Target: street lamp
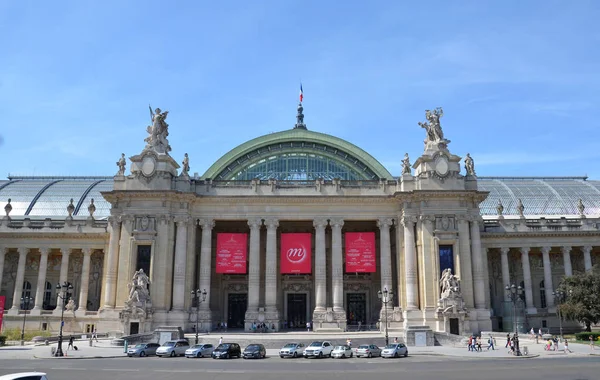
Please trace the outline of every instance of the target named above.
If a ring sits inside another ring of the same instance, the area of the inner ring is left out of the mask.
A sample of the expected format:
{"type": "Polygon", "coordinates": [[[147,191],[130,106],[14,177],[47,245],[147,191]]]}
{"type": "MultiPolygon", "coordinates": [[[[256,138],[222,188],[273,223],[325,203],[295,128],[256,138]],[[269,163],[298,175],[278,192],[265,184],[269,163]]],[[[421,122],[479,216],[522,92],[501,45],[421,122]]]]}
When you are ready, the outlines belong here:
{"type": "Polygon", "coordinates": [[[565,302],[567,294],[564,291],[560,290],[556,290],[551,293],[554,297],[556,303],[558,304],[557,309],[557,316],[559,320],[559,328],[561,339],[564,340],[563,334],[562,319],[562,314],[560,309],[560,305],[565,302]]]}
{"type": "Polygon", "coordinates": [[[517,304],[521,298],[523,293],[523,289],[520,285],[518,287],[514,284],[510,285],[506,285],[505,289],[509,298],[512,303],[513,307],[513,320],[514,340],[515,352],[517,356],[521,356],[519,346],[517,326],[516,319],[516,308],[517,304]]]}
{"type": "Polygon", "coordinates": [[[393,292],[390,290],[389,292],[387,288],[384,288],[383,291],[379,290],[378,293],[378,298],[380,299],[384,306],[385,320],[385,343],[386,347],[389,343],[388,328],[388,321],[387,304],[392,301],[393,292]]]}
{"type": "Polygon", "coordinates": [[[33,297],[27,296],[25,297],[21,297],[21,304],[24,311],[24,316],[22,329],[21,334],[21,346],[24,346],[24,333],[26,322],[27,311],[29,310],[30,303],[34,301],[33,297]]]}
{"type": "Polygon", "coordinates": [[[56,357],[60,357],[64,356],[62,349],[63,335],[64,316],[65,304],[65,300],[67,296],[67,291],[73,289],[72,283],[64,281],[63,284],[57,284],[56,288],[58,292],[57,296],[57,300],[60,299],[61,301],[61,318],[59,334],[58,346],[54,356],[56,357]]]}
{"type": "Polygon", "coordinates": [[[198,336],[199,335],[198,326],[199,311],[200,303],[205,302],[206,300],[207,293],[205,289],[201,291],[199,290],[201,289],[191,290],[192,299],[196,299],[196,310],[195,331],[195,344],[198,344],[199,339],[198,336]]]}

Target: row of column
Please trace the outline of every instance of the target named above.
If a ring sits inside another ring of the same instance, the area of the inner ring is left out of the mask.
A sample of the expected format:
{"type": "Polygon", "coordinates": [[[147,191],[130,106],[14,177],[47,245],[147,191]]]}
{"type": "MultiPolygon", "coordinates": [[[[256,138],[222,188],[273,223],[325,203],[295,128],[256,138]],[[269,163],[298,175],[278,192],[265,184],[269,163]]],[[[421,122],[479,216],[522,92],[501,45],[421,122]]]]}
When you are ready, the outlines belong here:
{"type": "MultiPolygon", "coordinates": [[[[38,271],[37,285],[34,300],[35,298],[33,310],[41,310],[43,305],[48,264],[48,258],[51,248],[47,247],[38,248],[40,255],[40,259],[38,271]]],[[[27,255],[33,249],[23,248],[17,248],[19,257],[13,295],[13,301],[11,310],[18,311],[20,307],[20,301],[25,279],[25,274],[27,255]]],[[[89,277],[90,273],[92,248],[82,248],[83,258],[79,300],[79,306],[78,310],[85,311],[87,303],[89,286],[89,277]]],[[[68,248],[60,248],[62,256],[59,277],[59,283],[61,284],[68,281],[69,258],[72,249],[68,248]]],[[[2,285],[5,257],[10,248],[0,248],[0,287],[2,285]]],[[[58,297],[56,310],[61,310],[65,301],[58,297]]]]}
{"type": "MultiPolygon", "coordinates": [[[[528,312],[535,314],[536,310],[533,304],[533,289],[531,271],[529,257],[530,247],[520,247],[521,258],[523,275],[524,289],[528,312]]],[[[552,247],[548,246],[541,247],[544,275],[544,284],[546,303],[548,308],[554,307],[553,284],[550,256],[550,252],[552,247]]],[[[509,260],[508,255],[510,247],[500,247],[501,259],[502,280],[504,285],[511,284],[509,269],[509,260]]],[[[573,247],[564,245],[561,249],[565,272],[565,276],[572,276],[573,274],[570,253],[573,247]]],[[[584,246],[582,249],[584,256],[584,265],[586,271],[591,270],[592,266],[591,254],[592,246],[584,246]]],[[[509,301],[507,294],[506,301],[509,301]]]]}

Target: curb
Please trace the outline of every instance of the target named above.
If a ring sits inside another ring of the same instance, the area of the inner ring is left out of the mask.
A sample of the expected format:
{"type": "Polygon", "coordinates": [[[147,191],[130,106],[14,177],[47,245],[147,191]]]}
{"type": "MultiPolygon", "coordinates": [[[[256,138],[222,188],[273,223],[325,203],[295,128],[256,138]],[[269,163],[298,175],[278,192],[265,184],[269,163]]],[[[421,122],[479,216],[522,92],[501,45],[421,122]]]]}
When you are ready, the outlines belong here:
{"type": "Polygon", "coordinates": [[[78,360],[85,359],[107,359],[118,358],[127,357],[122,355],[118,356],[98,356],[68,357],[43,357],[35,356],[34,354],[33,358],[38,359],[48,359],[69,360],[75,360],[80,359],[78,360]]]}

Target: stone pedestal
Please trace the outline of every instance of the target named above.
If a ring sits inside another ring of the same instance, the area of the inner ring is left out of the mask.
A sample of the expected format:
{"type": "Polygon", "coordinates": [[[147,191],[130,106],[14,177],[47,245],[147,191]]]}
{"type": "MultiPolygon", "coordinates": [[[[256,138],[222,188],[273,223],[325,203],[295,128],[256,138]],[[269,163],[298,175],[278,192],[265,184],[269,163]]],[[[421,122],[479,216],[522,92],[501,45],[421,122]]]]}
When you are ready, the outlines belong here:
{"type": "Polygon", "coordinates": [[[458,335],[462,335],[466,333],[471,333],[471,327],[469,317],[470,317],[469,313],[465,307],[462,298],[446,298],[438,300],[438,307],[435,313],[436,325],[436,331],[450,333],[458,335]],[[457,320],[456,325],[453,326],[452,319],[457,320]]]}
{"type": "Polygon", "coordinates": [[[404,330],[408,329],[409,326],[418,326],[422,325],[422,314],[421,310],[415,309],[413,310],[404,310],[403,313],[403,326],[404,330]]]}
{"type": "Polygon", "coordinates": [[[184,335],[183,330],[178,326],[160,326],[155,329],[153,333],[154,333],[154,341],[159,343],[161,345],[167,341],[172,340],[183,339],[184,335]]]}
{"type": "MultiPolygon", "coordinates": [[[[395,331],[400,331],[404,330],[404,322],[402,310],[400,307],[387,308],[387,322],[388,332],[395,331]]],[[[386,324],[385,308],[380,310],[379,324],[381,332],[385,332],[385,322],[386,324]]]]}
{"type": "Polygon", "coordinates": [[[432,330],[429,326],[409,326],[404,332],[404,341],[407,346],[415,346],[419,347],[426,346],[434,346],[435,344],[434,334],[432,330]]]}
{"type": "Polygon", "coordinates": [[[313,331],[330,331],[334,332],[345,331],[347,322],[345,312],[334,312],[333,307],[329,307],[324,311],[319,311],[315,310],[313,314],[313,331]]]}
{"type": "Polygon", "coordinates": [[[152,332],[153,324],[153,317],[154,311],[150,302],[128,302],[119,313],[119,318],[122,324],[122,331],[124,335],[129,335],[136,332],[132,332],[132,323],[138,323],[137,333],[152,332]]]}

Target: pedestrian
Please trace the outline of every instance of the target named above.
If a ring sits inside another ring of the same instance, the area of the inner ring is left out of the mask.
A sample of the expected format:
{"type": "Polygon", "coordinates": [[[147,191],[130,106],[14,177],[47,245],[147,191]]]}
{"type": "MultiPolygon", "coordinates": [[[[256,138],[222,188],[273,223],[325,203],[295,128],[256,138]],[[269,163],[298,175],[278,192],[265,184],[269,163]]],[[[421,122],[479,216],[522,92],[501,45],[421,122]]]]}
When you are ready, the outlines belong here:
{"type": "Polygon", "coordinates": [[[309,320],[308,322],[306,322],[307,333],[308,332],[310,331],[311,324],[309,320]]]}
{"type": "Polygon", "coordinates": [[[219,340],[219,345],[221,345],[223,341],[223,339],[221,336],[219,340]]]}
{"type": "Polygon", "coordinates": [[[594,336],[590,334],[589,339],[590,343],[590,347],[592,351],[595,350],[594,341],[594,336]]]}
{"type": "Polygon", "coordinates": [[[346,342],[346,343],[348,347],[352,348],[352,341],[349,337],[346,342]]]}
{"type": "Polygon", "coordinates": [[[564,351],[566,355],[567,352],[571,353],[573,352],[569,349],[568,345],[568,342],[565,338],[564,343],[564,351]]]}
{"type": "Polygon", "coordinates": [[[470,335],[468,342],[468,351],[471,351],[472,349],[472,341],[473,337],[471,336],[470,335]]]}
{"type": "Polygon", "coordinates": [[[476,339],[476,349],[478,352],[482,352],[482,349],[481,336],[478,336],[476,339]]]}
{"type": "Polygon", "coordinates": [[[97,343],[98,342],[97,333],[98,332],[94,330],[92,333],[92,342],[94,339],[97,343]]]}
{"type": "Polygon", "coordinates": [[[74,337],[72,336],[70,336],[68,345],[67,350],[70,349],[68,348],[74,349],[74,337]]]}
{"type": "Polygon", "coordinates": [[[398,343],[398,339],[396,336],[394,339],[394,343],[398,343]]]}
{"type": "Polygon", "coordinates": [[[534,333],[534,328],[532,327],[530,331],[530,336],[532,340],[534,337],[535,331],[534,333]]]}
{"type": "Polygon", "coordinates": [[[506,348],[510,347],[511,342],[510,333],[506,333],[508,334],[506,335],[507,341],[505,347],[506,348]]]}
{"type": "Polygon", "coordinates": [[[488,339],[488,345],[487,350],[489,351],[490,348],[492,348],[492,350],[495,350],[494,345],[494,340],[492,335],[490,334],[489,338],[488,339]]]}

